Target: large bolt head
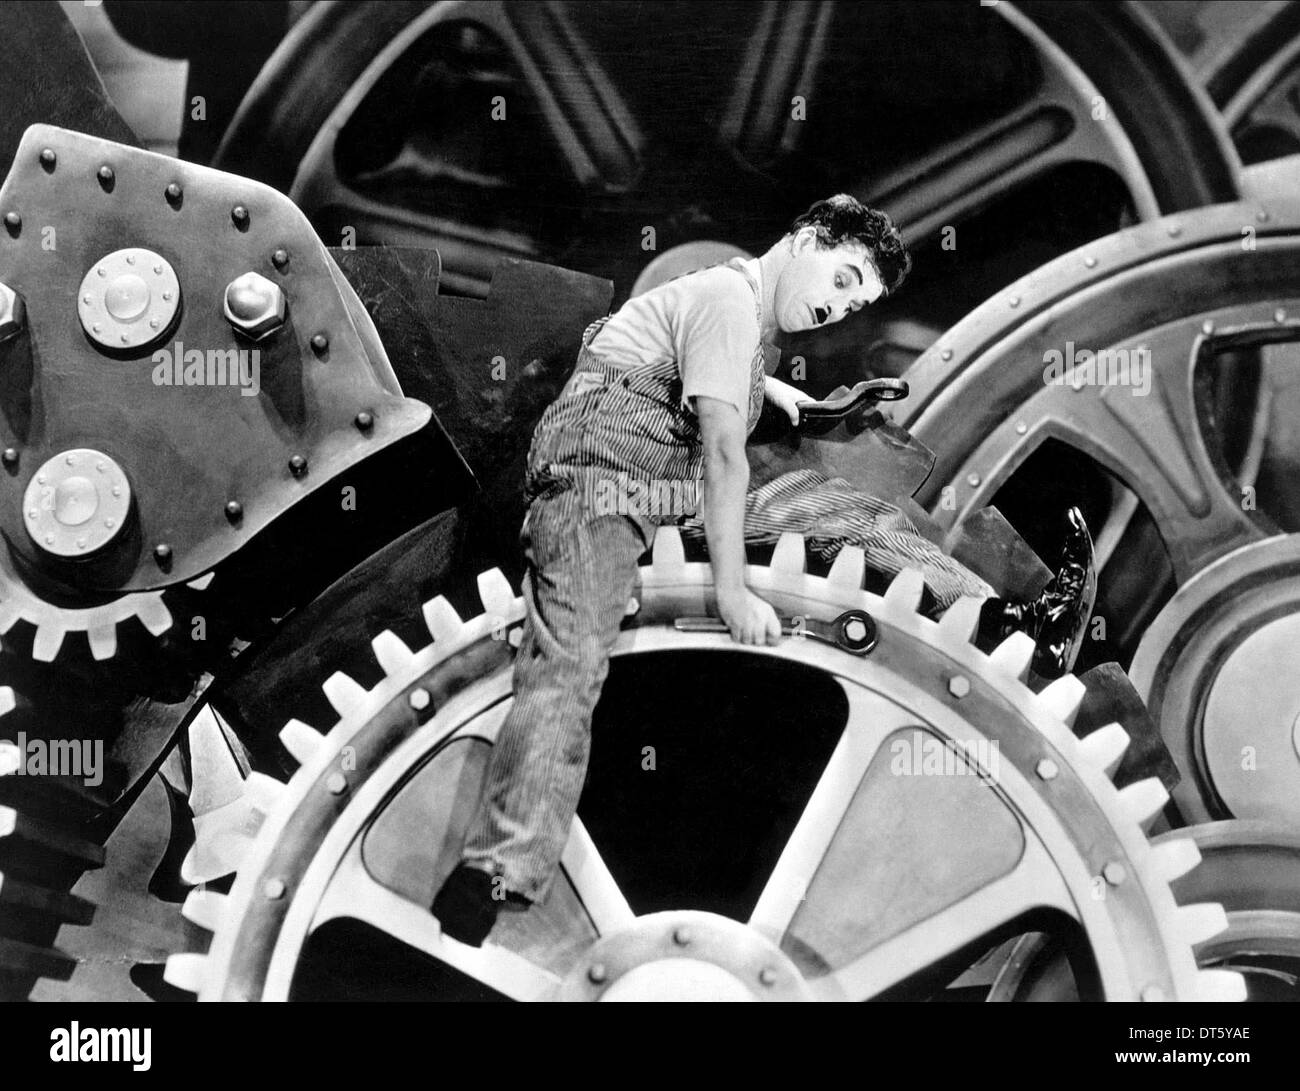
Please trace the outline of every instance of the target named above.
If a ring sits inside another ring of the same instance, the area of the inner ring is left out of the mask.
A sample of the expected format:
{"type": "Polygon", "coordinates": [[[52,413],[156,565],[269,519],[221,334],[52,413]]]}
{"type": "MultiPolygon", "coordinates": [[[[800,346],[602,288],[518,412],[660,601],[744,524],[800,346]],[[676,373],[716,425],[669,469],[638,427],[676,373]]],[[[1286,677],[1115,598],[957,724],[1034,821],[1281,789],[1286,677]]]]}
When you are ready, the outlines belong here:
{"type": "Polygon", "coordinates": [[[251,271],[236,278],[225,289],[224,314],[236,331],[251,339],[260,340],[284,324],[286,312],[286,298],[279,286],[257,273],[251,271]]]}
{"type": "Polygon", "coordinates": [[[25,326],[25,305],[22,296],[2,282],[0,282],[0,342],[22,331],[25,326]]]}

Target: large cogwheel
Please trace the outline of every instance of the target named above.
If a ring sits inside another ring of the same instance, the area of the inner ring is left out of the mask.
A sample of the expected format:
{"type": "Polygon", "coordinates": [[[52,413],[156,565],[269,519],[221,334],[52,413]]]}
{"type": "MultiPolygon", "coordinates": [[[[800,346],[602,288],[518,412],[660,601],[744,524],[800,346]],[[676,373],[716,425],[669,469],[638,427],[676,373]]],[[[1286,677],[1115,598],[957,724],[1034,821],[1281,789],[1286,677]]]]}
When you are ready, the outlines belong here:
{"type": "MultiPolygon", "coordinates": [[[[856,1000],[932,994],[997,943],[1045,925],[1069,934],[1082,993],[1112,999],[1241,999],[1240,974],[1197,968],[1192,948],[1226,927],[1219,904],[1177,905],[1169,884],[1200,861],[1194,841],[1176,838],[1153,847],[1143,831],[1168,798],[1155,779],[1117,790],[1109,779],[1128,742],[1118,724],[1077,740],[1070,728],[1086,688],[1070,675],[1035,693],[1025,685],[1033,642],[1017,633],[987,656],[972,645],[980,603],[962,599],[937,622],[918,614],[923,578],[907,570],[880,597],[864,591],[862,551],[846,548],[825,577],[808,574],[802,538],[783,536],[769,565],[750,565],[748,583],[785,615],[830,621],[850,609],[866,610],[878,625],[878,645],[863,657],[808,637],[743,650],[724,635],[678,632],[675,618],[708,613],[713,583],[708,564],[686,564],[679,534],[665,527],[640,575],[639,606],[619,637],[612,674],[677,655],[675,688],[636,694],[642,705],[680,706],[691,690],[740,662],[754,681],[788,672],[820,695],[835,694],[838,721],[817,764],[804,756],[779,769],[761,808],[779,811],[781,792],[810,767],[809,790],[791,799],[789,825],[763,815],[779,838],[765,868],[747,871],[748,899],[724,903],[711,896],[707,867],[693,881],[648,895],[643,881],[654,839],[679,836],[670,829],[649,829],[632,792],[602,790],[599,748],[623,727],[597,723],[591,780],[547,901],[524,914],[504,913],[482,949],[443,937],[427,905],[455,862],[481,790],[484,762],[511,698],[512,647],[524,606],[499,571],[479,577],[484,614],[465,621],[440,597],[424,607],[433,643],[415,653],[388,631],[372,642],[385,677],[371,690],[338,673],[323,686],[340,719],[327,734],[291,720],[281,739],[301,765],[286,785],[256,773],[246,781],[242,817],[221,823],[201,852],[237,875],[228,894],[197,888],[186,902],[186,916],[215,933],[208,953],[172,956],[166,979],[204,999],[283,1000],[329,995],[598,1000],[671,998],[856,1000]]],[[[708,795],[728,784],[774,772],[761,755],[762,725],[751,719],[716,767],[691,771],[708,795]]],[[[697,852],[726,837],[723,820],[696,820],[697,852]]],[[[799,747],[812,728],[780,733],[782,744],[799,747]]],[[[669,845],[675,863],[691,852],[669,845]]]]}

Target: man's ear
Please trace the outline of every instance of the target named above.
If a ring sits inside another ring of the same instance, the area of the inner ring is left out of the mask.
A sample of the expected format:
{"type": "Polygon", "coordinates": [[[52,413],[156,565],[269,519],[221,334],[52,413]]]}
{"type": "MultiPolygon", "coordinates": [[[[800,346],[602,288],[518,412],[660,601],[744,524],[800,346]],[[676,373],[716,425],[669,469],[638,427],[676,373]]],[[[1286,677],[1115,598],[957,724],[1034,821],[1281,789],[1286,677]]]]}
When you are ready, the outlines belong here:
{"type": "Polygon", "coordinates": [[[817,237],[817,228],[810,226],[803,226],[791,238],[791,245],[792,253],[797,254],[815,245],[817,237]]]}

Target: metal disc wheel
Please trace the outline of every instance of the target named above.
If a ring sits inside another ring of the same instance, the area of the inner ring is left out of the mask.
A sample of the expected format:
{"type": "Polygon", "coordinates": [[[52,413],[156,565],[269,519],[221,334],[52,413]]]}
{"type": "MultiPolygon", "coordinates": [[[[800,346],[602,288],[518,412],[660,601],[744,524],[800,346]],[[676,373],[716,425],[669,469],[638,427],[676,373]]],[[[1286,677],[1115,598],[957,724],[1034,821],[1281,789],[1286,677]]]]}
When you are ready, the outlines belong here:
{"type": "Polygon", "coordinates": [[[1237,549],[1210,566],[1181,588],[1151,625],[1133,661],[1132,676],[1184,777],[1174,793],[1178,808],[1190,823],[1223,818],[1268,819],[1295,829],[1300,823],[1300,686],[1291,667],[1300,637],[1300,535],[1276,537],[1237,549]]]}
{"type": "Polygon", "coordinates": [[[479,793],[484,762],[509,701],[513,636],[522,619],[522,601],[495,570],[479,578],[485,613],[465,622],[440,598],[425,606],[432,644],[414,653],[388,632],[372,643],[385,677],[370,691],[338,673],[323,688],[341,718],[326,734],[291,720],[281,739],[301,764],[287,784],[256,773],[246,781],[243,822],[228,823],[202,850],[236,875],[228,894],[197,888],[186,902],[186,916],[215,933],[209,953],[172,957],[167,979],[208,999],[289,999],[298,996],[472,996],[523,999],[851,999],[928,994],[950,980],[981,950],[1035,920],[1072,937],[1081,975],[1098,997],[1152,1000],[1241,996],[1240,978],[1197,971],[1190,948],[1224,926],[1217,905],[1176,905],[1167,883],[1196,865],[1194,845],[1177,839],[1154,850],[1141,830],[1167,799],[1154,779],[1117,791],[1109,778],[1128,741],[1117,724],[1077,740],[1069,728],[1085,689],[1072,675],[1034,695],[1024,684],[1033,643],[1018,633],[987,657],[971,645],[979,600],[961,600],[936,623],[917,613],[924,583],[915,571],[899,575],[882,598],[862,591],[862,551],[846,548],[826,577],[808,575],[802,538],[786,534],[768,566],[750,566],[747,579],[782,612],[829,621],[850,608],[866,609],[878,623],[879,644],[863,658],[806,638],[742,652],[724,636],[675,631],[675,617],[706,613],[713,585],[708,565],[686,564],[678,532],[664,528],[640,580],[636,611],[621,635],[596,726],[590,778],[556,883],[546,901],[525,914],[504,914],[483,949],[444,939],[426,906],[456,859],[479,793]],[[662,729],[648,752],[634,715],[647,712],[645,686],[607,722],[620,671],[650,669],[668,655],[667,678],[778,679],[802,709],[798,730],[757,717],[675,735],[662,706],[680,699],[669,682],[648,710],[662,729]],[[786,747],[780,782],[805,785],[795,793],[758,789],[760,822],[734,837],[704,810],[671,829],[656,823],[641,804],[673,768],[697,785],[694,798],[670,789],[675,810],[741,789],[771,765],[769,746],[786,747]],[[651,883],[658,849],[677,866],[700,854],[708,866],[651,883]],[[683,738],[707,741],[726,740],[703,767],[681,750],[683,738]],[[731,857],[741,859],[738,883],[723,874],[731,857]],[[829,704],[836,714],[825,723],[809,717],[829,704]]]}

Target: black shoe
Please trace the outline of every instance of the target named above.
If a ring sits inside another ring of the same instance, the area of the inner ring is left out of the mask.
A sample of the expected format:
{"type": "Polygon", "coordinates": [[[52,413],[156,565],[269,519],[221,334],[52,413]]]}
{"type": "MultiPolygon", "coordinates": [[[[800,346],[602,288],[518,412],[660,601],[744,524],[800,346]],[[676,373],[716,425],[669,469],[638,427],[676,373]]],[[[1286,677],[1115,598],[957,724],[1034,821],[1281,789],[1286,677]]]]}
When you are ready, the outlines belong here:
{"type": "Polygon", "coordinates": [[[1066,513],[1071,529],[1063,546],[1058,571],[1037,598],[1029,602],[1019,603],[994,598],[986,602],[981,614],[981,637],[994,645],[1015,631],[1024,631],[1034,639],[1036,648],[1031,667],[1035,674],[1047,679],[1056,679],[1072,670],[1086,633],[1096,595],[1096,577],[1092,541],[1080,509],[1073,507],[1066,513]]]}
{"type": "Polygon", "coordinates": [[[445,935],[473,947],[480,947],[494,926],[503,901],[493,897],[494,878],[488,873],[461,863],[448,876],[432,903],[431,911],[438,920],[445,935]]]}

